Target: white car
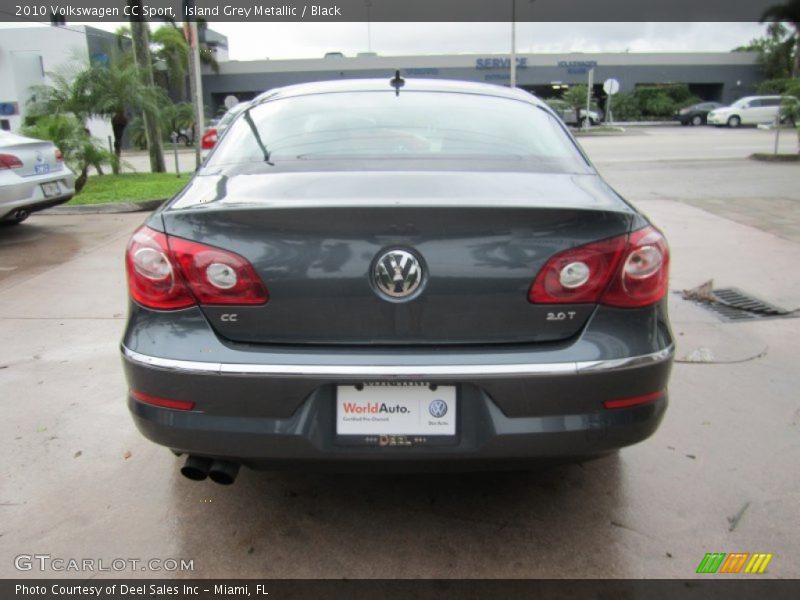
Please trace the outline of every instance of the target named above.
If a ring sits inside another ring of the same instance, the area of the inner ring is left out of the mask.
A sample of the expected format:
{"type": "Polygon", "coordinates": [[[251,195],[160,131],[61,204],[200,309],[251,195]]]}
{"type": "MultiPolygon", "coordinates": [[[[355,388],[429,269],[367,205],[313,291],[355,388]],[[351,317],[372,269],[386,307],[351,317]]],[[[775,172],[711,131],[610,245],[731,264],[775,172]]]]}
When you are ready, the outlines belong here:
{"type": "Polygon", "coordinates": [[[743,125],[755,125],[774,122],[780,110],[782,103],[799,103],[797,99],[791,96],[771,95],[773,96],[751,96],[742,98],[731,105],[713,110],[707,115],[707,123],[716,126],[726,126],[734,128],[743,125]]]}
{"type": "Polygon", "coordinates": [[[21,223],[33,212],[69,201],[75,193],[73,172],[64,164],[62,153],[52,142],[25,137],[0,130],[0,221],[11,223],[21,223]]]}
{"type": "MultiPolygon", "coordinates": [[[[544,101],[561,119],[565,124],[583,127],[587,114],[586,108],[579,109],[580,121],[576,120],[576,111],[569,103],[560,99],[549,99],[544,101]]],[[[598,125],[603,119],[602,111],[597,110],[589,110],[588,114],[589,124],[593,126],[598,125]]]]}

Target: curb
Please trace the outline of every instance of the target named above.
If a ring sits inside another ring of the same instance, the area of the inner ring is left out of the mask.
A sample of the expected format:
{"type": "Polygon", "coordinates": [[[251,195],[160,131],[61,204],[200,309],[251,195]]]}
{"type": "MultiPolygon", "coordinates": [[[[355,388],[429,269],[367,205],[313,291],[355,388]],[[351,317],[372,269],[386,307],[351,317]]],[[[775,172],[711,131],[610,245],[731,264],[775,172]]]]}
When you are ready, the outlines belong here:
{"type": "Polygon", "coordinates": [[[86,214],[105,214],[149,212],[154,210],[169,199],[160,199],[136,202],[124,202],[100,204],[74,205],[63,205],[54,207],[38,212],[39,215],[63,215],[86,214]]]}
{"type": "Polygon", "coordinates": [[[780,153],[776,154],[770,153],[755,153],[748,156],[749,159],[763,162],[780,163],[789,163],[800,162],[800,154],[794,154],[780,153]]]}

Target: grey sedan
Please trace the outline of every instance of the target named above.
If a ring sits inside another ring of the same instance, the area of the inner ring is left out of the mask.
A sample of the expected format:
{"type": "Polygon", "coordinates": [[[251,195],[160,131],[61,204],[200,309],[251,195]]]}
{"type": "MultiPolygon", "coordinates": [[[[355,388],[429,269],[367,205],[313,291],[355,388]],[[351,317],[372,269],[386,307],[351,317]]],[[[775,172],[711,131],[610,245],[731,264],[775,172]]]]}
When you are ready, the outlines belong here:
{"type": "Polygon", "coordinates": [[[673,346],[666,308],[669,250],[662,234],[602,180],[564,125],[545,104],[524,91],[455,81],[406,80],[394,79],[339,81],[288,87],[264,93],[238,116],[187,187],[148,219],[130,240],[126,255],[131,310],[121,347],[133,419],[143,435],[187,458],[181,470],[188,477],[232,484],[241,465],[256,468],[308,465],[336,468],[506,468],[533,460],[597,456],[643,440],[655,431],[665,412],[673,346]]]}
{"type": "Polygon", "coordinates": [[[63,157],[59,149],[50,141],[40,140],[0,131],[0,220],[9,223],[19,223],[26,219],[32,212],[66,202],[74,196],[74,175],[70,169],[64,165],[63,157]]]}

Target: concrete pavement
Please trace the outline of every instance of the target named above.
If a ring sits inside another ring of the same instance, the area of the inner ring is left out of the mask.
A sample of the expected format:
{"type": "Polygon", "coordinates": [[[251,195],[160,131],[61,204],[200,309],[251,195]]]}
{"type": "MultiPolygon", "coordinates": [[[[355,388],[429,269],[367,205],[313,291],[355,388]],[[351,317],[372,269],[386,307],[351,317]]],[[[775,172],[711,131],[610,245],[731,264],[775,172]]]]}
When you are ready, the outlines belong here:
{"type": "MultiPolygon", "coordinates": [[[[177,473],[181,460],[141,438],[128,417],[117,345],[123,328],[126,300],[122,255],[127,238],[144,214],[77,216],[36,215],[19,227],[0,229],[0,400],[3,416],[0,439],[0,577],[57,576],[63,573],[18,572],[13,557],[34,552],[64,558],[191,559],[194,571],[116,573],[123,576],[278,577],[692,577],[705,552],[772,552],[768,577],[799,577],[800,433],[800,373],[797,369],[798,319],[727,324],[671,294],[670,301],[679,359],[706,347],[720,364],[676,363],[671,384],[671,404],[662,427],[651,439],[609,458],[537,472],[432,476],[372,476],[242,472],[233,488],[187,481],[177,473]]],[[[800,202],[793,188],[800,166],[756,164],[722,150],[705,160],[664,162],[673,142],[641,144],[639,136],[581,140],[611,183],[663,228],[672,247],[672,289],[691,287],[713,277],[719,286],[737,286],[788,308],[800,307],[800,244],[771,232],[770,218],[753,227],[693,206],[711,193],[703,182],[713,178],[715,199],[741,198],[743,203],[800,202]],[[632,168],[627,158],[650,147],[651,154],[632,168]]],[[[695,147],[713,147],[715,143],[698,134],[695,147]]],[[[785,216],[797,226],[796,211],[785,216]]]]}

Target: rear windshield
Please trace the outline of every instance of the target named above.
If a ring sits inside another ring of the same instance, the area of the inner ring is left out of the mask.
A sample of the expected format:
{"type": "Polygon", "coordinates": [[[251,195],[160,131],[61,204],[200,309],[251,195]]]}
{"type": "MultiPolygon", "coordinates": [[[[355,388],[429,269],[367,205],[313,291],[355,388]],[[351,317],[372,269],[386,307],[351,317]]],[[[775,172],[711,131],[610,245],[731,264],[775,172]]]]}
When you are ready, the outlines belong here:
{"type": "Polygon", "coordinates": [[[234,163],[267,162],[276,163],[287,160],[394,158],[508,158],[541,161],[551,169],[558,165],[570,170],[586,166],[585,161],[557,121],[542,109],[522,101],[474,94],[409,91],[400,91],[399,96],[390,91],[328,93],[294,97],[270,101],[254,106],[238,115],[210,157],[207,166],[212,167],[234,163]]]}

